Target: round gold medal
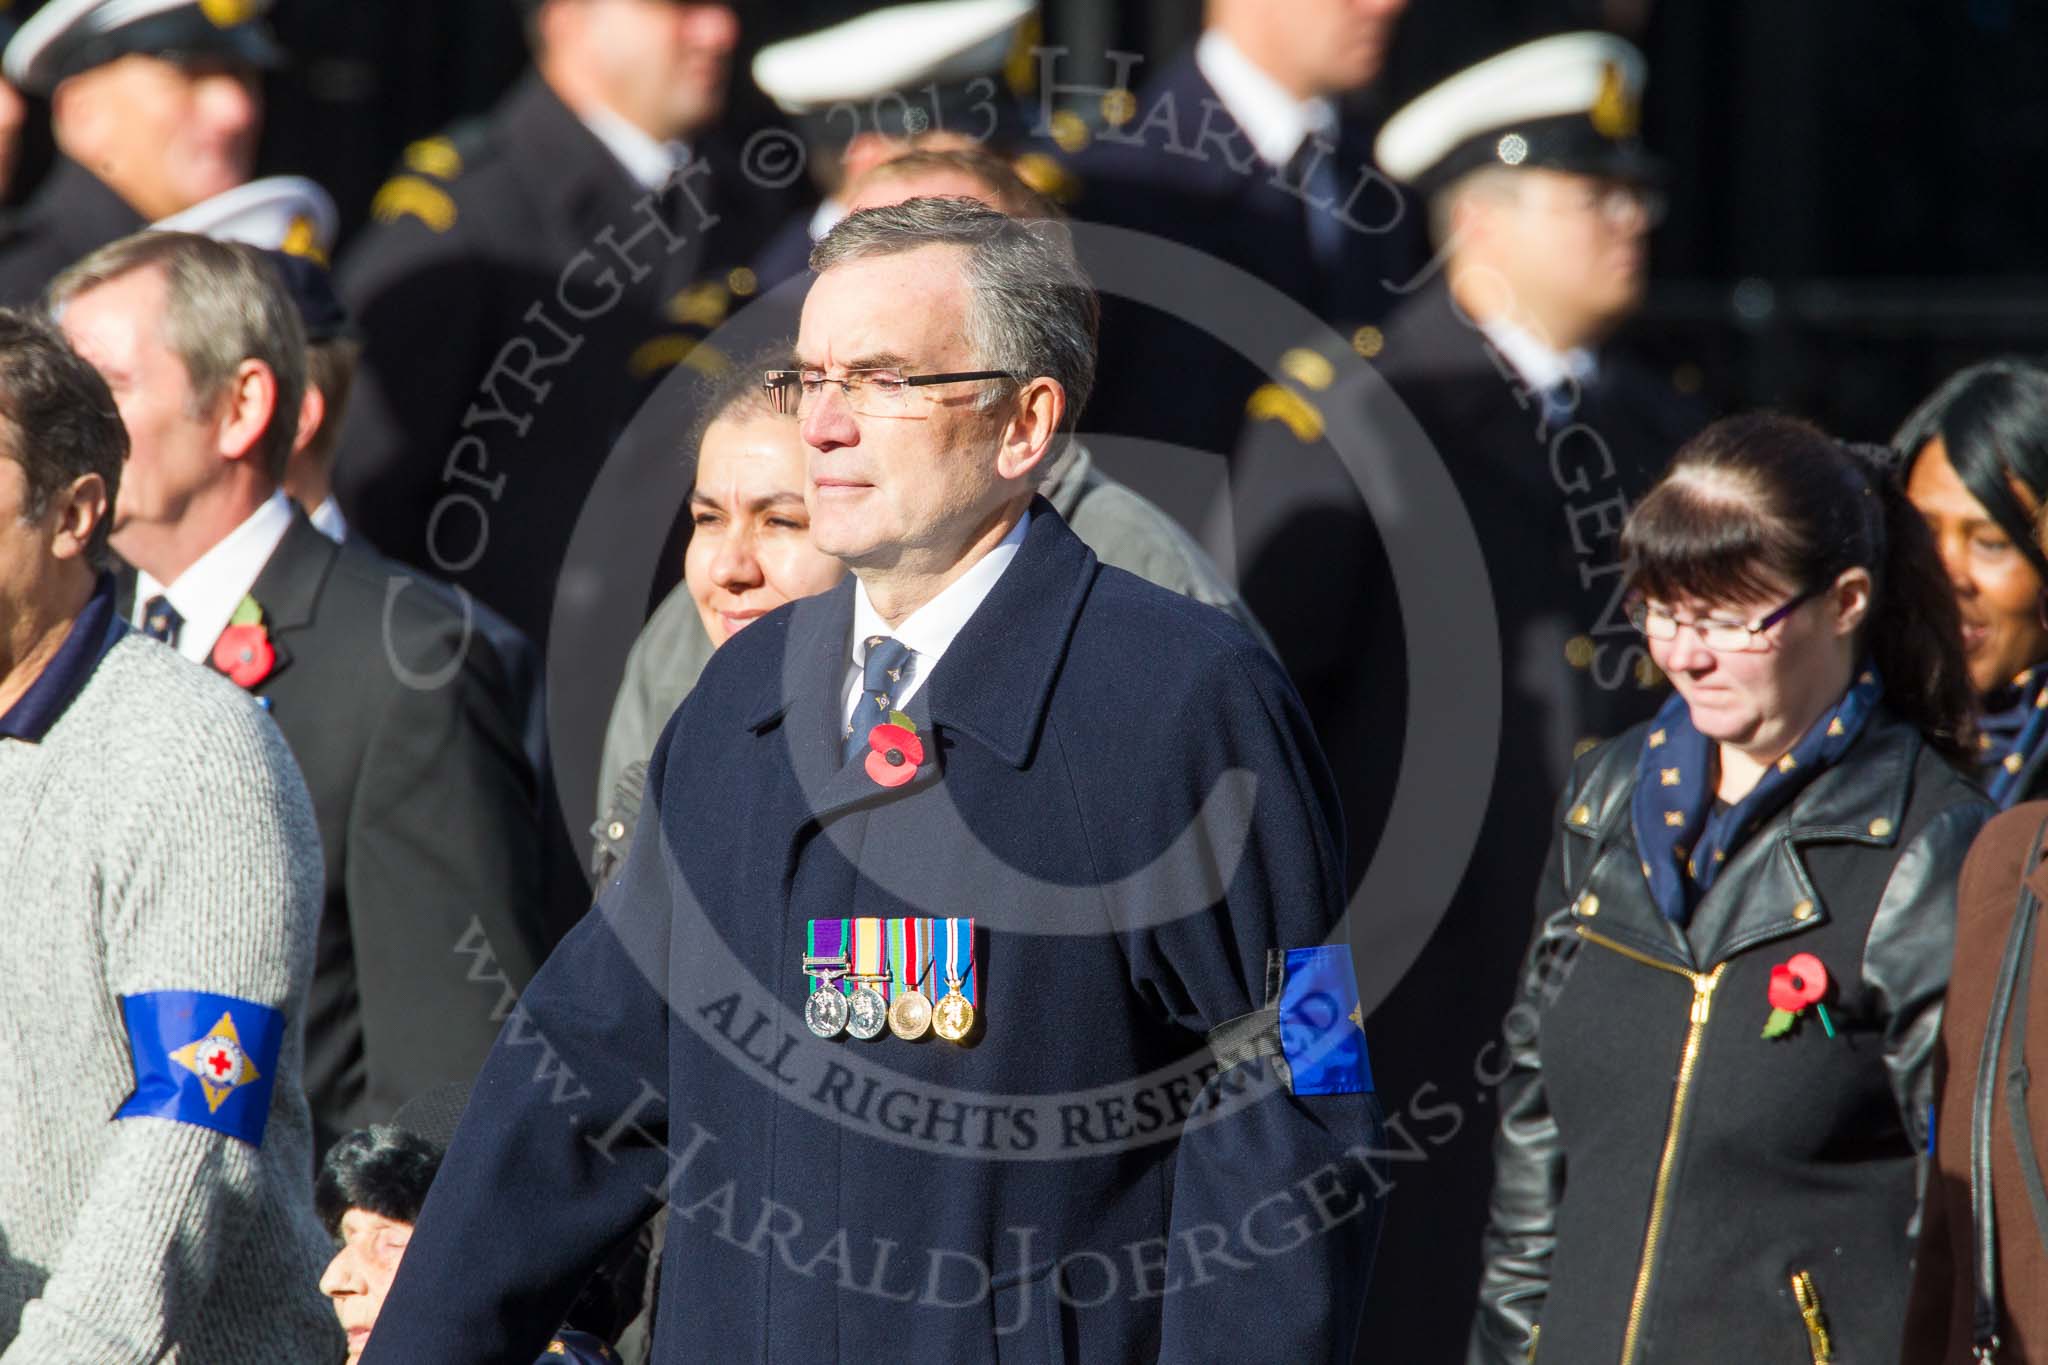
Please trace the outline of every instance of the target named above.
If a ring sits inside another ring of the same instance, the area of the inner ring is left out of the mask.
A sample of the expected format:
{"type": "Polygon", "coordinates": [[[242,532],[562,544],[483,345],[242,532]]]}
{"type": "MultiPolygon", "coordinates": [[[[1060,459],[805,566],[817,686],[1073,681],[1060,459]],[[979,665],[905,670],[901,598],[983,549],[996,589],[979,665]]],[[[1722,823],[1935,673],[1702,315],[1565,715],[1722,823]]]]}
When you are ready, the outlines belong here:
{"type": "Polygon", "coordinates": [[[899,1038],[908,1041],[918,1039],[931,1029],[933,1009],[932,1003],[922,992],[912,988],[902,988],[891,1003],[888,1019],[890,1031],[899,1038]]]}
{"type": "Polygon", "coordinates": [[[974,1024],[974,1007],[958,990],[949,990],[948,994],[939,1000],[933,1010],[932,1028],[941,1038],[957,1043],[966,1037],[974,1024]]]}

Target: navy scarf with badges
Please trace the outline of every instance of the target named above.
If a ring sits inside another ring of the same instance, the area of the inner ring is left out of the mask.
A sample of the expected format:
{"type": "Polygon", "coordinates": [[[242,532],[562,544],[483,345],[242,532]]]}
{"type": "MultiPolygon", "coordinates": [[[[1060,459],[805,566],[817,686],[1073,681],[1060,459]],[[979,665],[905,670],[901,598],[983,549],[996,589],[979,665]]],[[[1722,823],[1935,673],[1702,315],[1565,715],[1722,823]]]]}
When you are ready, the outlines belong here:
{"type": "Polygon", "coordinates": [[[1856,740],[1882,695],[1882,683],[1874,667],[1867,667],[1837,703],[1819,718],[1743,799],[1727,807],[1716,804],[1715,743],[1694,727],[1685,700],[1675,692],[1656,716],[1638,762],[1631,809],[1634,833],[1655,902],[1666,918],[1683,925],[1748,832],[1790,801],[1807,783],[1838,760],[1856,740]]]}
{"type": "Polygon", "coordinates": [[[2048,739],[2048,662],[2032,667],[1986,698],[1985,711],[1978,717],[1980,780],[2000,809],[2010,808],[2021,796],[2021,776],[2048,739]]]}

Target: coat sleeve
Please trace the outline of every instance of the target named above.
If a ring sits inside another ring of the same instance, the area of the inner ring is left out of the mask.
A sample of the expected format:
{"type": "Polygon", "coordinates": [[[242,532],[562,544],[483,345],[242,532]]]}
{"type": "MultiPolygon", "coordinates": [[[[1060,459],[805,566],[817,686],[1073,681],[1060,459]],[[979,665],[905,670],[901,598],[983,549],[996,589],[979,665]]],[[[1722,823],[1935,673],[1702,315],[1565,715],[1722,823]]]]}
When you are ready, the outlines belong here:
{"type": "Polygon", "coordinates": [[[470,1081],[490,1049],[504,1016],[504,991],[525,987],[543,956],[541,921],[543,886],[538,798],[516,711],[496,650],[474,632],[465,638],[452,622],[445,630],[387,637],[394,663],[421,676],[400,678],[390,689],[359,774],[349,814],[344,878],[363,1038],[366,1101],[378,1112],[390,1112],[411,1097],[445,1083],[470,1081]],[[445,680],[433,675],[460,651],[463,663],[445,680]]]}
{"type": "Polygon", "coordinates": [[[669,1011],[664,993],[673,887],[660,817],[666,748],[649,768],[650,807],[622,871],[549,958],[517,1004],[483,1067],[364,1356],[365,1365],[433,1360],[438,1365],[535,1359],[547,1345],[583,1282],[605,1254],[658,1208],[667,1168],[669,1011]]]}
{"type": "Polygon", "coordinates": [[[1477,1312],[1468,1346],[1468,1365],[1518,1365],[1533,1355],[1547,1294],[1558,1207],[1566,1178],[1566,1160],[1558,1125],[1549,1108],[1538,1047],[1540,1018],[1551,973],[1545,969],[1557,947],[1548,925],[1570,894],[1562,817],[1580,781],[1576,773],[1559,800],[1553,841],[1537,891],[1536,931],[1518,980],[1517,997],[1500,1044],[1506,1073],[1497,1089],[1501,1115],[1494,1142],[1495,1173],[1482,1249],[1482,1271],[1477,1312]]]}
{"type": "MultiPolygon", "coordinates": [[[[144,770],[131,790],[147,804],[131,818],[142,842],[124,876],[108,881],[99,924],[109,1008],[121,1012],[117,998],[157,991],[199,991],[232,998],[285,1016],[281,1050],[259,1064],[279,1074],[269,1114],[302,1105],[296,1041],[320,902],[320,843],[309,799],[280,735],[250,707],[237,705],[238,714],[168,766],[181,770],[174,785],[144,770]]],[[[235,1289],[217,1282],[223,1252],[246,1233],[247,1210],[277,1198],[259,1144],[192,1123],[153,1115],[114,1119],[71,1235],[40,1294],[24,1308],[18,1333],[0,1356],[9,1365],[66,1361],[149,1364],[191,1333],[190,1315],[235,1289]]],[[[332,1332],[301,1342],[303,1361],[329,1360],[341,1344],[332,1332]]]]}
{"type": "MultiPolygon", "coordinates": [[[[1178,774],[1116,775],[1125,810],[1091,817],[1089,828],[1132,830],[1130,792],[1149,789],[1155,797],[1149,837],[1131,843],[1155,851],[1193,828],[1207,874],[1196,883],[1168,856],[1130,883],[1131,904],[1110,904],[1138,996],[1168,1020],[1199,1037],[1265,1004],[1268,954],[1326,944],[1341,920],[1344,859],[1329,774],[1294,693],[1276,662],[1246,635],[1220,664],[1201,663],[1190,695],[1161,713],[1209,718],[1189,729],[1194,757],[1178,774]],[[1148,906],[1193,905],[1193,910],[1162,923],[1123,927],[1148,906]],[[1230,795],[1244,774],[1257,784],[1242,803],[1230,795]]],[[[1181,1362],[1244,1356],[1299,1362],[1350,1362],[1384,1206],[1383,1131],[1373,1093],[1296,1094],[1268,1068],[1248,1063],[1209,1081],[1179,1142],[1174,1162],[1160,1361],[1181,1362]],[[1209,1123],[1200,1117],[1250,1086],[1256,1097],[1209,1123]],[[1225,1271],[1193,1253],[1233,1248],[1225,1271]]]]}
{"type": "Polygon", "coordinates": [[[1958,878],[1971,843],[1993,811],[1987,803],[1973,799],[1947,806],[1932,818],[1898,858],[1874,916],[1863,956],[1864,984],[1875,999],[1885,1023],[1884,1057],[1901,1123],[1920,1158],[1920,1185],[1924,1192],[1927,1177],[1930,1124],[1935,1099],[1934,1060],[1954,946],[1958,878]]]}
{"type": "MultiPolygon", "coordinates": [[[[1956,1319],[1969,1312],[1965,1274],[1959,1273],[1952,1206],[1958,1197],[1967,1200],[1967,1182],[1962,1184],[1960,1194],[1952,1194],[1944,1163],[1936,1162],[1923,1195],[1920,1237],[1916,1245],[1900,1359],[1901,1365],[1944,1359],[1956,1319]]],[[[1934,1084],[1945,1103],[1960,1103],[1966,1108],[1973,1102],[1969,1088],[1952,1092],[1945,1035],[1937,1041],[1934,1063],[1934,1084]]],[[[1969,1222],[1963,1221],[1965,1262],[1971,1254],[1969,1222]]]]}

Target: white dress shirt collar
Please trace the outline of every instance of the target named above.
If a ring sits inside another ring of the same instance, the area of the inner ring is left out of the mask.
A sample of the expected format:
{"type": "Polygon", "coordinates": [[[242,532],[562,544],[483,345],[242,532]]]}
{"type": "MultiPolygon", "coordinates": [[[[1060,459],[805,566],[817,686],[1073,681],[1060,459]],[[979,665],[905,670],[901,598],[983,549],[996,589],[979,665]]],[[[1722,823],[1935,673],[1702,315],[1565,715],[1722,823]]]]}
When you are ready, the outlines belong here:
{"type": "Polygon", "coordinates": [[[902,709],[934,672],[947,649],[987,597],[1021,548],[1030,520],[1028,509],[999,543],[926,604],[917,609],[899,625],[891,629],[874,607],[863,582],[856,581],[852,632],[849,644],[849,682],[842,719],[848,721],[860,700],[867,639],[876,636],[892,636],[915,653],[908,686],[899,685],[891,696],[895,709],[902,709]]]}
{"type": "Polygon", "coordinates": [[[659,142],[638,127],[607,109],[593,106],[581,116],[582,123],[596,136],[636,183],[649,192],[660,192],[676,170],[688,160],[690,153],[687,144],[679,141],[659,142]]]}
{"type": "Polygon", "coordinates": [[[833,197],[827,197],[820,202],[811,215],[808,226],[808,233],[813,242],[821,241],[835,226],[847,216],[847,208],[843,202],[833,197]]]}
{"type": "Polygon", "coordinates": [[[153,597],[164,595],[182,619],[177,646],[178,652],[192,662],[205,663],[220,635],[291,526],[293,511],[289,501],[280,490],[184,571],[171,585],[164,586],[147,573],[139,571],[131,623],[139,627],[143,622],[145,604],[153,597]]]}
{"type": "Polygon", "coordinates": [[[1221,31],[1210,27],[1199,38],[1195,52],[1196,65],[1245,134],[1262,161],[1275,168],[1284,167],[1310,134],[1320,134],[1334,146],[1339,122],[1335,105],[1327,98],[1296,99],[1221,31]]]}
{"type": "Polygon", "coordinates": [[[1501,316],[1481,324],[1481,332],[1518,373],[1531,390],[1547,394],[1568,378],[1584,386],[1597,375],[1598,362],[1593,352],[1583,347],[1574,347],[1560,353],[1519,325],[1501,316]]]}
{"type": "Polygon", "coordinates": [[[347,539],[349,528],[336,499],[331,495],[309,513],[309,519],[317,530],[336,543],[343,543],[347,539]]]}

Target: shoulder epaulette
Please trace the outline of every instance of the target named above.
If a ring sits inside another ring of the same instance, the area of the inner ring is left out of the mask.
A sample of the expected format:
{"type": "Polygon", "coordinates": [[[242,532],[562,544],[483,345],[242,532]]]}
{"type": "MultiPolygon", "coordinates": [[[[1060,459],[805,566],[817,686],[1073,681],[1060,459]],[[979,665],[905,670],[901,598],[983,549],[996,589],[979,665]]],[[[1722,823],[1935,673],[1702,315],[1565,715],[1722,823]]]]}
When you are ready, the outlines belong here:
{"type": "Polygon", "coordinates": [[[418,174],[400,174],[385,183],[376,194],[371,207],[371,218],[380,223],[394,223],[408,216],[416,217],[435,233],[447,232],[457,221],[457,208],[454,200],[444,187],[418,174]]]}

